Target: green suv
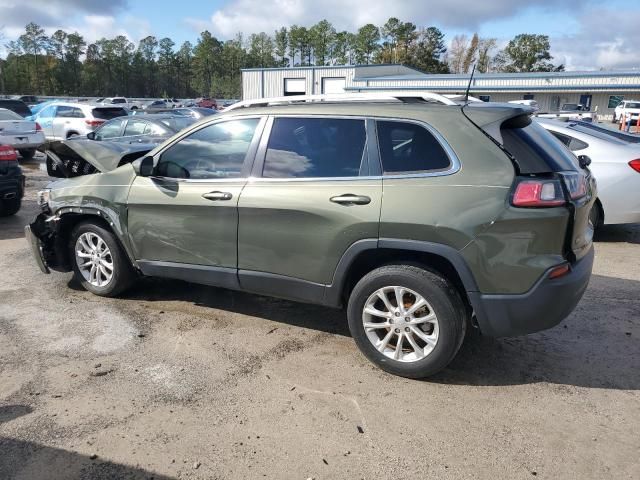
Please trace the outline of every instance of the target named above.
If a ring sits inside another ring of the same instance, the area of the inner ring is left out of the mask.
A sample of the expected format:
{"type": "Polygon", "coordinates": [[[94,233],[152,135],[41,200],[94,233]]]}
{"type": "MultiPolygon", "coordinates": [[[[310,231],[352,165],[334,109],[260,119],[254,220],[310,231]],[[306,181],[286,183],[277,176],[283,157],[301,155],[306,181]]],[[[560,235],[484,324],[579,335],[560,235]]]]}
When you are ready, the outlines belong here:
{"type": "MultiPolygon", "coordinates": [[[[585,164],[530,118],[531,110],[522,105],[433,103],[434,94],[426,99],[398,97],[365,101],[293,99],[242,103],[229,111],[193,125],[136,160],[129,152],[107,162],[104,154],[91,156],[81,141],[63,142],[75,161],[92,163],[86,174],[53,183],[39,195],[43,211],[25,231],[41,270],[72,271],[84,288],[99,296],[119,295],[140,276],[166,277],[346,309],[350,333],[365,356],[387,372],[413,378],[429,376],[443,369],[457,353],[470,326],[489,336],[522,335],[555,326],[573,310],[587,287],[593,263],[592,233],[588,214],[596,197],[595,182],[585,164]]],[[[65,164],[64,152],[55,159],[65,164]]]]}

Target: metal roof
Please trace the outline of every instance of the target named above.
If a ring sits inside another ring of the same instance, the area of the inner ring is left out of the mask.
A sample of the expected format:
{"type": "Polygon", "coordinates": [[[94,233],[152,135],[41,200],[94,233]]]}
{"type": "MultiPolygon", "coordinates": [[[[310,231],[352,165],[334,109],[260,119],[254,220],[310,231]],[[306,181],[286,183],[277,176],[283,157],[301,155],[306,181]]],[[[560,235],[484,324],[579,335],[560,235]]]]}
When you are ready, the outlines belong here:
{"type": "MultiPolygon", "coordinates": [[[[577,78],[600,77],[632,77],[636,76],[640,78],[640,70],[615,70],[611,71],[576,71],[554,72],[532,72],[510,73],[479,73],[474,75],[474,80],[512,79],[547,78],[577,78]]],[[[471,74],[430,74],[422,73],[415,75],[398,75],[374,77],[354,77],[354,81],[397,80],[407,81],[428,80],[469,80],[471,74]]]]}

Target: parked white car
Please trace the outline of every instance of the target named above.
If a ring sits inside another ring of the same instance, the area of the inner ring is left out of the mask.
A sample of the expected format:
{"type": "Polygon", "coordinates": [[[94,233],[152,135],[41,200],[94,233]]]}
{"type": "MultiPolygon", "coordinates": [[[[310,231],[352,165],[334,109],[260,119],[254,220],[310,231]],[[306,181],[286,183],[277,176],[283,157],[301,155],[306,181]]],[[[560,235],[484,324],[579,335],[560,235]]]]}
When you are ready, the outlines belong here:
{"type": "Polygon", "coordinates": [[[136,110],[142,107],[140,102],[131,101],[124,97],[107,97],[99,100],[95,102],[96,105],[109,106],[116,106],[131,110],[136,110]]]}
{"type": "Polygon", "coordinates": [[[613,122],[615,123],[619,122],[622,115],[630,113],[632,120],[638,120],[640,113],[640,101],[634,100],[623,100],[614,110],[613,122]]]}
{"type": "Polygon", "coordinates": [[[595,228],[602,225],[615,224],[640,223],[640,137],[634,136],[618,131],[583,122],[561,121],[538,119],[539,123],[554,135],[578,156],[585,155],[593,161],[589,167],[597,181],[598,187],[598,200],[594,205],[590,219],[595,228]]]}
{"type": "Polygon", "coordinates": [[[102,106],[79,103],[63,102],[57,102],[46,107],[36,114],[34,118],[40,125],[47,140],[64,140],[76,135],[84,136],[108,120],[117,117],[127,115],[127,110],[119,106],[102,106]]]}
{"type": "Polygon", "coordinates": [[[37,148],[44,143],[45,138],[40,126],[37,122],[25,119],[11,110],[0,108],[0,145],[9,145],[19,152],[23,159],[29,159],[33,157],[37,148]]]}

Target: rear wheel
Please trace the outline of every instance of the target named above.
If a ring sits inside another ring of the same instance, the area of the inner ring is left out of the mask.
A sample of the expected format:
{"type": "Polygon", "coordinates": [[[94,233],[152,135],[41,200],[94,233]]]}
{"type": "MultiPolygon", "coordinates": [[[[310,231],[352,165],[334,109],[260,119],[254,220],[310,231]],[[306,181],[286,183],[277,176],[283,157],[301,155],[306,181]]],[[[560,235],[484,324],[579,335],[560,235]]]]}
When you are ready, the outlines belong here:
{"type": "Polygon", "coordinates": [[[593,205],[589,215],[589,222],[594,230],[596,230],[603,225],[603,221],[604,215],[600,204],[597,200],[593,205]]]}
{"type": "Polygon", "coordinates": [[[129,261],[114,235],[106,229],[94,223],[86,222],[78,225],[72,233],[71,250],[73,261],[73,268],[75,276],[85,289],[97,295],[110,297],[115,296],[129,288],[135,279],[135,272],[129,261]]]}
{"type": "Polygon", "coordinates": [[[18,150],[21,156],[24,160],[29,160],[33,158],[35,156],[36,150],[35,148],[32,148],[28,149],[22,149],[18,150]]]}
{"type": "Polygon", "coordinates": [[[0,201],[0,215],[1,217],[14,215],[20,210],[21,206],[21,199],[17,198],[9,199],[0,201]]]}
{"type": "Polygon", "coordinates": [[[436,274],[411,265],[390,265],[373,270],[359,281],[350,295],[348,307],[348,319],[350,331],[357,345],[368,359],[387,372],[410,378],[423,378],[439,372],[453,359],[463,341],[466,324],[466,311],[457,291],[447,280],[436,274]]]}

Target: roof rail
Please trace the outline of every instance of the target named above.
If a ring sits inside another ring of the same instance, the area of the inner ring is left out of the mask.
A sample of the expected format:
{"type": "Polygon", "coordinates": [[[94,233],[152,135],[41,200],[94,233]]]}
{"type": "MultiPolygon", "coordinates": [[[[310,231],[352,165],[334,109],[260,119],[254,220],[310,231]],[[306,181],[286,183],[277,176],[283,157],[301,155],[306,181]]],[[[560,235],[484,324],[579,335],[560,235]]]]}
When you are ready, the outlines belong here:
{"type": "Polygon", "coordinates": [[[304,103],[325,102],[338,103],[361,102],[402,102],[407,103],[414,101],[437,102],[446,105],[458,105],[460,104],[444,95],[430,92],[422,92],[412,95],[407,94],[387,93],[355,93],[333,94],[311,95],[300,95],[255,99],[238,102],[226,108],[225,111],[233,110],[245,107],[264,107],[272,105],[284,105],[304,103]]]}

